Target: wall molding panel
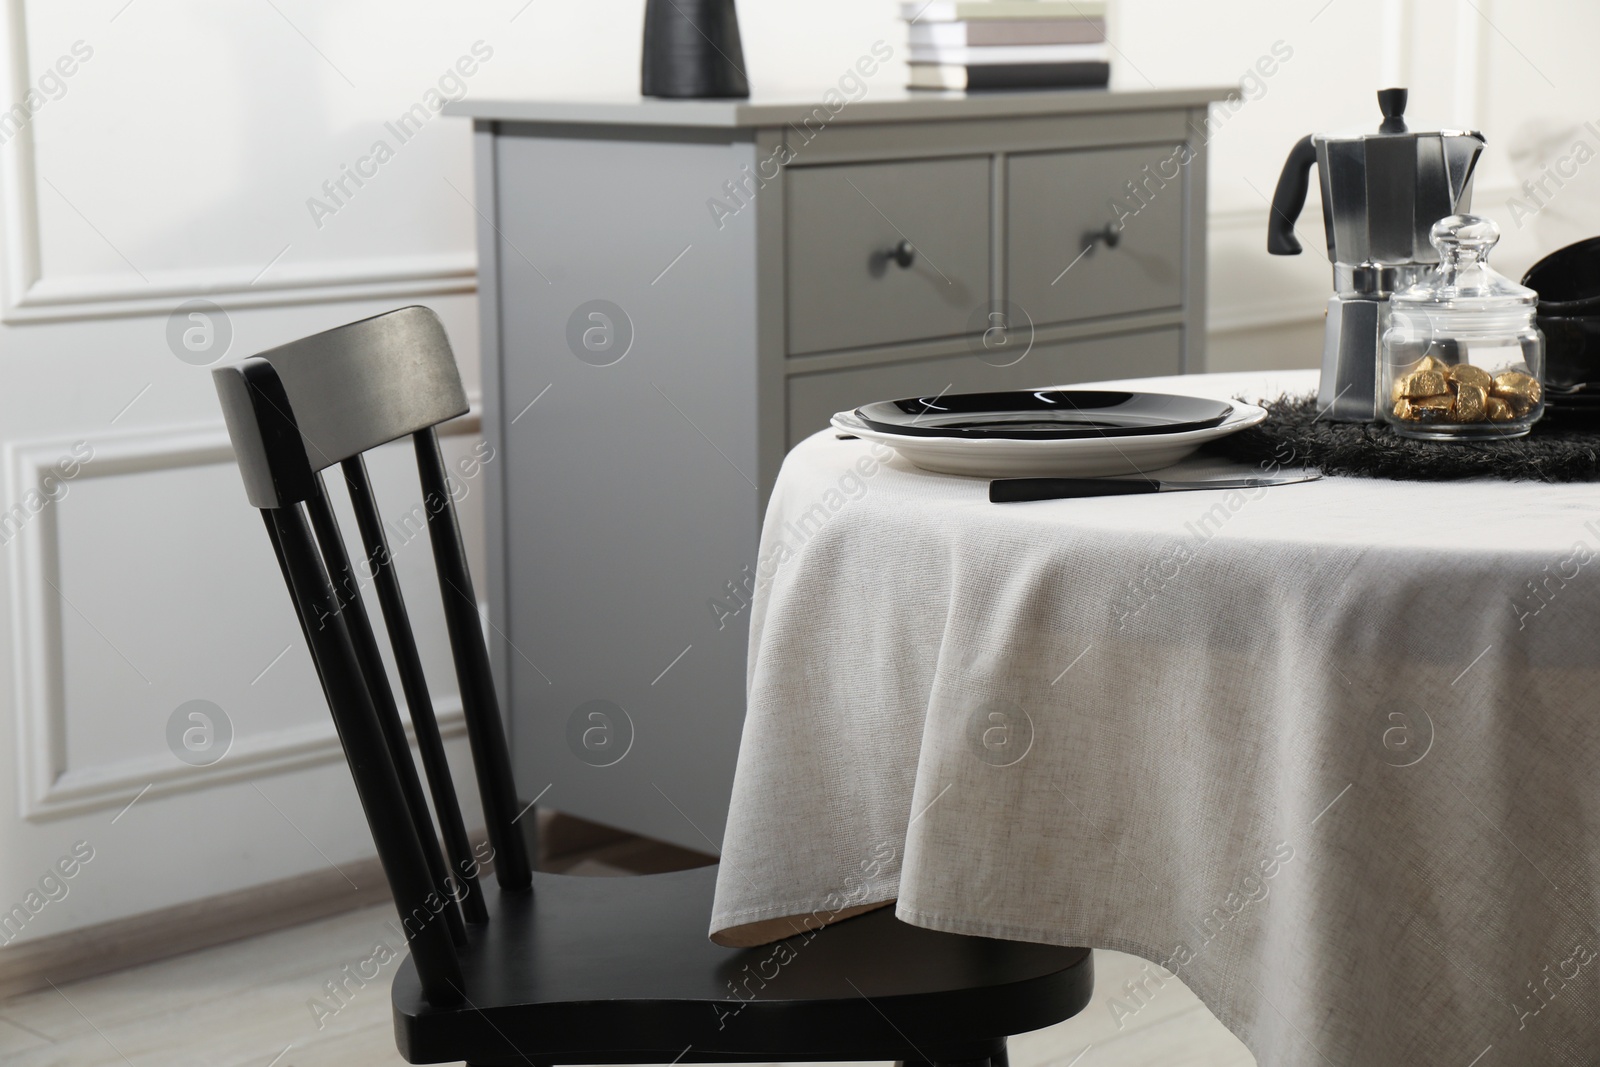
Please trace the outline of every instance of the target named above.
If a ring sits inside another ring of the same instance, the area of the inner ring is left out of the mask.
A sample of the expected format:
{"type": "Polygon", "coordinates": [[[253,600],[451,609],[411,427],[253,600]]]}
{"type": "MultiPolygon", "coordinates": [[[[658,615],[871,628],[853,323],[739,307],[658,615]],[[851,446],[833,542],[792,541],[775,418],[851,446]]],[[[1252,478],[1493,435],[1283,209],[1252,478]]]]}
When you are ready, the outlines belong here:
{"type": "MultiPolygon", "coordinates": [[[[5,279],[0,304],[0,323],[44,322],[170,313],[175,302],[202,296],[227,308],[292,305],[474,292],[476,288],[476,253],[470,248],[461,252],[334,261],[296,267],[268,264],[213,264],[186,271],[152,274],[149,281],[123,274],[46,276],[44,266],[39,174],[36,166],[34,122],[30,119],[0,147],[0,227],[5,279]]],[[[32,84],[27,33],[27,0],[0,0],[1,111],[24,99],[32,84]]]]}
{"type": "MultiPolygon", "coordinates": [[[[0,242],[3,246],[5,277],[3,300],[0,304],[0,321],[9,321],[9,311],[28,287],[24,281],[37,273],[40,243],[37,222],[32,121],[0,146],[0,242]]],[[[24,99],[29,87],[27,42],[24,0],[0,0],[0,59],[4,75],[0,82],[5,107],[24,99]]]]}
{"type": "MultiPolygon", "coordinates": [[[[248,268],[216,268],[163,277],[148,284],[116,278],[86,276],[49,279],[40,276],[37,248],[7,251],[8,259],[17,262],[22,286],[9,292],[0,320],[12,324],[114,317],[169,314],[177,302],[202,296],[228,309],[385,299],[474,292],[476,288],[475,254],[366,261],[348,261],[275,272],[283,275],[272,283],[253,283],[248,268]]],[[[37,216],[30,198],[27,213],[37,216]]],[[[36,223],[27,227],[37,234],[36,223]]]]}
{"type": "MultiPolygon", "coordinates": [[[[39,821],[128,804],[146,788],[151,796],[188,792],[338,761],[344,756],[331,719],[237,739],[223,760],[204,768],[187,766],[163,754],[68,769],[66,747],[65,663],[57,509],[52,502],[30,516],[16,531],[9,558],[19,794],[19,814],[24,820],[39,821]]],[[[34,491],[43,494],[45,476],[84,439],[93,447],[93,456],[74,481],[231,463],[233,452],[224,427],[219,423],[191,428],[42,439],[7,443],[3,450],[7,510],[0,513],[0,523],[34,491]]],[[[453,695],[434,701],[441,732],[446,740],[465,735],[460,697],[453,695]]],[[[480,398],[471,395],[472,412],[439,428],[442,436],[466,436],[481,433],[480,398]]],[[[408,738],[415,741],[413,728],[405,721],[408,738]]]]}

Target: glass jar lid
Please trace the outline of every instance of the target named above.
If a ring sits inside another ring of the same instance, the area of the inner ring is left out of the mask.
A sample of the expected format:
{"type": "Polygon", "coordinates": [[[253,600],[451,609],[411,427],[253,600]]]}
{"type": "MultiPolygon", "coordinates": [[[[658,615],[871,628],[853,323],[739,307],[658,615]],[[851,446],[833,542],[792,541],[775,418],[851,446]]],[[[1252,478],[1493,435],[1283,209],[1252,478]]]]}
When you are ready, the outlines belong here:
{"type": "Polygon", "coordinates": [[[1532,321],[1539,294],[1504,277],[1487,264],[1487,255],[1501,237],[1498,225],[1488,218],[1459,214],[1442,218],[1431,227],[1430,240],[1439,255],[1440,263],[1415,284],[1393,295],[1390,306],[1397,313],[1422,313],[1439,325],[1517,325],[1532,321]]]}

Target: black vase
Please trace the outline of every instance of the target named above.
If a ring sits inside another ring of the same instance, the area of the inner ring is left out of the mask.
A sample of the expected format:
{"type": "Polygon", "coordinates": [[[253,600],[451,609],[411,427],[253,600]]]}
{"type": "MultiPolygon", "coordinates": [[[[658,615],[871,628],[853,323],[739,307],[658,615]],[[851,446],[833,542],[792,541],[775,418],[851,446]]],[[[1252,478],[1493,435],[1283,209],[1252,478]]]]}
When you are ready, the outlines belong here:
{"type": "Polygon", "coordinates": [[[642,93],[646,96],[683,99],[702,98],[748,98],[749,94],[734,0],[647,0],[642,67],[642,93]]]}

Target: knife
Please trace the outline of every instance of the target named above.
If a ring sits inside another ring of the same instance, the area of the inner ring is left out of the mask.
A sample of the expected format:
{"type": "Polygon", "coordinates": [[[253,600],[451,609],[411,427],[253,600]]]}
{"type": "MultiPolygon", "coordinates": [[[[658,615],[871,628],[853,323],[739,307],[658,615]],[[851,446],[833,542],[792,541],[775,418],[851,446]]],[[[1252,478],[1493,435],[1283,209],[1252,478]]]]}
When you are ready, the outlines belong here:
{"type": "Polygon", "coordinates": [[[1264,488],[1318,480],[1323,476],[1318,470],[1287,474],[1181,481],[1164,481],[1140,478],[1008,478],[991,480],[989,496],[990,502],[1001,503],[1201,490],[1264,488]]]}

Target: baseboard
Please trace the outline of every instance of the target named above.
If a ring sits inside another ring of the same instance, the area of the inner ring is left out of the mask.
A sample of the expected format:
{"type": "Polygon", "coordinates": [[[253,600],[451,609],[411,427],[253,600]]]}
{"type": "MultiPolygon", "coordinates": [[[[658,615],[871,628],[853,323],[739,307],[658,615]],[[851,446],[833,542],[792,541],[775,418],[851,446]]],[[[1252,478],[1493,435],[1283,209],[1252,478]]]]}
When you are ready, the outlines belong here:
{"type": "Polygon", "coordinates": [[[303,923],[390,900],[390,893],[377,857],[343,865],[343,873],[328,869],[58,934],[31,939],[0,949],[0,999],[82,978],[126,968],[303,923]]]}
{"type": "MultiPolygon", "coordinates": [[[[378,859],[342,863],[342,873],[332,868],[78,929],[0,947],[0,1000],[57,984],[116,971],[389,901],[391,896],[378,859]]],[[[620,872],[643,873],[697,866],[716,859],[639,838],[629,833],[554,812],[539,810],[521,825],[532,855],[549,862],[552,843],[558,855],[553,866],[565,867],[588,855],[606,860],[620,872]]],[[[484,830],[469,834],[469,841],[485,840],[484,830]]],[[[483,865],[482,877],[492,876],[493,862],[483,865]]]]}

